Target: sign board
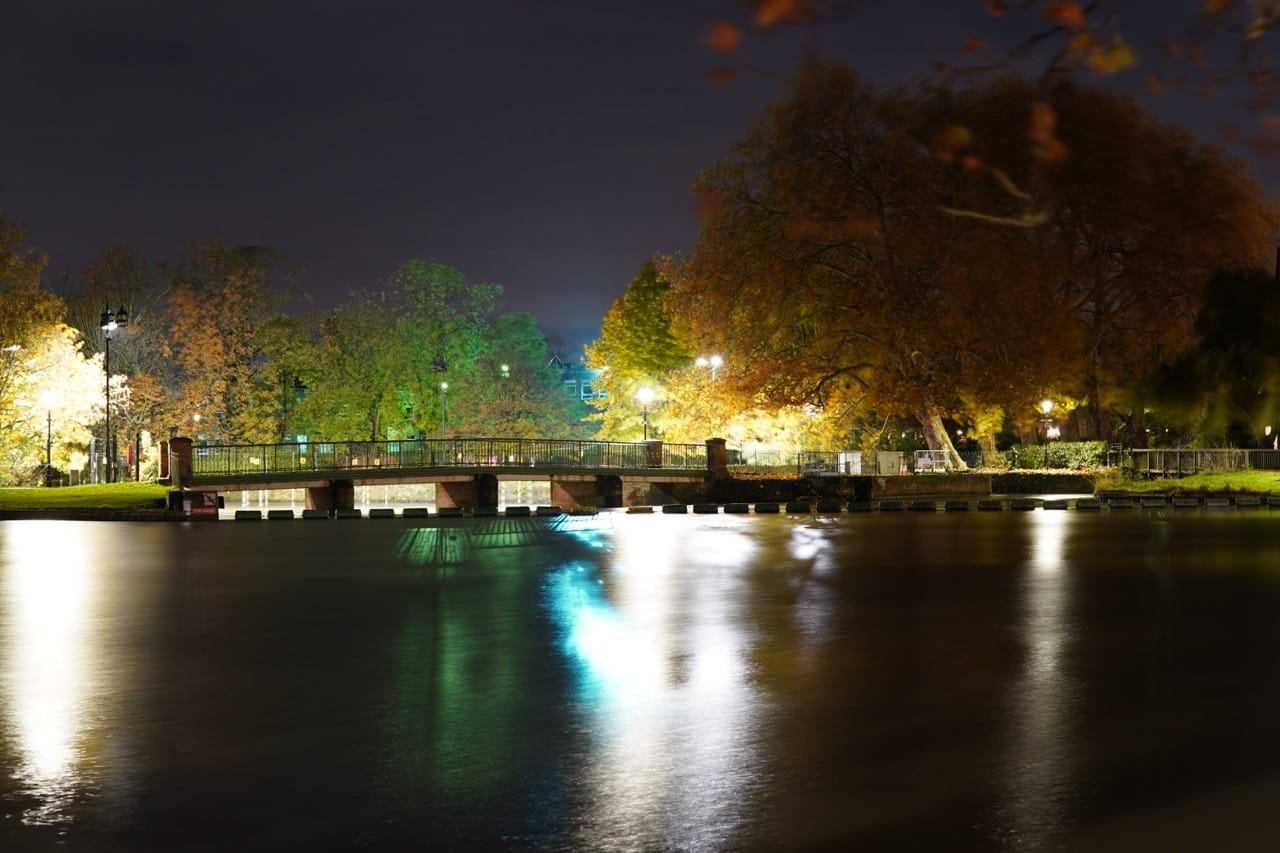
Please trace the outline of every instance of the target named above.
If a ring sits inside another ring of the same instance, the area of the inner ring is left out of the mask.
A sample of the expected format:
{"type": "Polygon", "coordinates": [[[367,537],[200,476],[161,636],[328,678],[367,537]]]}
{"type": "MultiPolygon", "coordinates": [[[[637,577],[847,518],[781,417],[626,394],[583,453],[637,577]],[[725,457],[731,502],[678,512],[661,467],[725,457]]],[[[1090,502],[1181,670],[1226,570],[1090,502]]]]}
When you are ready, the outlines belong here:
{"type": "Polygon", "coordinates": [[[203,491],[199,492],[192,492],[188,514],[194,517],[217,517],[219,508],[219,496],[217,492],[203,491]]]}

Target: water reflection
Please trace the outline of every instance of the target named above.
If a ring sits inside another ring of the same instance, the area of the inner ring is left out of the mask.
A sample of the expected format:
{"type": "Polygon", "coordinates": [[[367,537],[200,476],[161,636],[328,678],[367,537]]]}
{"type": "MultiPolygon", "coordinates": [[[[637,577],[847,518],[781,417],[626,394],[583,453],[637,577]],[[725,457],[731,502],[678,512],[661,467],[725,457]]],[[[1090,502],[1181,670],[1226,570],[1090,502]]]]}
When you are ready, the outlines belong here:
{"type": "Polygon", "coordinates": [[[56,824],[70,821],[69,808],[87,786],[85,744],[92,723],[91,704],[95,656],[88,637],[89,611],[95,592],[88,537],[79,535],[75,526],[57,522],[26,522],[6,525],[3,537],[4,566],[0,620],[1,644],[7,650],[3,672],[4,709],[17,757],[14,777],[33,804],[24,810],[22,820],[29,824],[56,824]]]}
{"type": "Polygon", "coordinates": [[[1077,769],[1072,740],[1072,729],[1077,692],[1069,664],[1072,624],[1072,574],[1065,559],[1069,533],[1075,517],[1065,512],[1041,511],[1029,515],[1029,560],[1023,572],[1020,628],[1023,662],[1018,675],[1010,684],[1006,703],[1013,717],[1002,777],[1007,783],[999,833],[1009,849],[1047,849],[1070,823],[1077,769]]]}
{"type": "Polygon", "coordinates": [[[547,578],[547,606],[561,630],[564,652],[574,664],[591,758],[583,767],[580,789],[591,793],[571,842],[572,849],[643,849],[654,845],[677,849],[722,849],[746,823],[751,809],[751,785],[757,776],[756,719],[761,700],[751,682],[748,661],[752,646],[742,607],[750,598],[741,593],[757,547],[740,524],[728,519],[722,527],[700,531],[697,550],[692,552],[678,522],[617,530],[613,559],[599,565],[580,561],[563,566],[547,578]],[[683,566],[691,571],[673,574],[671,566],[683,566]]]}

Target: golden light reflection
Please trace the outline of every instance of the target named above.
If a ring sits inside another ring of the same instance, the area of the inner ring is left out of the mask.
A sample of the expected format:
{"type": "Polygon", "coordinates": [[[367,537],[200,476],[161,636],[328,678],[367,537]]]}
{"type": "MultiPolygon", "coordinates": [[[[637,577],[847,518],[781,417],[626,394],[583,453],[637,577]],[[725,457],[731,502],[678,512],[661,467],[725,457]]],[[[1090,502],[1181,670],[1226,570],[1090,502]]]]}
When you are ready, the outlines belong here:
{"type": "Polygon", "coordinates": [[[1072,638],[1072,577],[1064,557],[1073,516],[1066,512],[1040,510],[1027,516],[1031,558],[1024,574],[1023,591],[1024,658],[1020,674],[1010,685],[1008,703],[1013,715],[1012,735],[1007,754],[1005,778],[1009,785],[1002,814],[1003,832],[1016,839],[1021,850],[1053,847],[1055,833],[1068,823],[1073,794],[1069,782],[1076,777],[1071,728],[1078,691],[1068,661],[1072,638]]]}
{"type": "Polygon", "coordinates": [[[763,701],[750,681],[751,636],[741,588],[757,546],[739,519],[643,518],[618,521],[611,569],[601,578],[573,566],[568,599],[573,602],[570,633],[581,641],[572,651],[599,689],[587,694],[593,757],[583,787],[596,795],[582,818],[573,844],[581,849],[606,849],[623,837],[640,849],[659,841],[679,849],[726,849],[735,827],[746,823],[751,813],[756,720],[763,701]],[[697,537],[687,535],[687,527],[697,525],[697,537]]]}
{"type": "Polygon", "coordinates": [[[25,824],[54,824],[69,821],[68,808],[82,790],[83,742],[90,726],[89,699],[93,674],[87,638],[87,615],[93,594],[93,580],[86,538],[75,535],[75,526],[54,522],[26,521],[5,525],[3,532],[4,563],[0,568],[0,630],[5,634],[0,644],[11,651],[2,668],[3,700],[9,730],[15,735],[18,763],[13,776],[35,804],[22,815],[25,824]]]}

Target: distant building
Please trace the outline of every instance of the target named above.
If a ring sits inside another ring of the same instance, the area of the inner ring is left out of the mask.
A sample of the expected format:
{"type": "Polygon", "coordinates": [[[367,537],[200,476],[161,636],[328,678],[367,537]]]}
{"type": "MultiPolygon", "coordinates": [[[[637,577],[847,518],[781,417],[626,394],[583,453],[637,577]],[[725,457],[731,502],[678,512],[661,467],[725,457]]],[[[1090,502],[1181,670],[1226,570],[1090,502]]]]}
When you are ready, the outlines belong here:
{"type": "Polygon", "coordinates": [[[568,395],[583,401],[606,398],[607,394],[603,391],[597,390],[594,383],[601,371],[591,369],[581,362],[566,362],[557,355],[553,355],[549,363],[560,371],[562,386],[568,395]]]}

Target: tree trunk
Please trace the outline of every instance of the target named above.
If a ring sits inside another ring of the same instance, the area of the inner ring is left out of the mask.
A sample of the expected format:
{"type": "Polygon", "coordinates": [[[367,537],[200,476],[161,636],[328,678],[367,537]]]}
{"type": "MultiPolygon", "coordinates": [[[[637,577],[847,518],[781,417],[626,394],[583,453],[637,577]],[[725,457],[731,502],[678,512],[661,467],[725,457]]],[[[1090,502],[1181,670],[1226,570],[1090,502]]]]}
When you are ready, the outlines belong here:
{"type": "Polygon", "coordinates": [[[949,434],[942,422],[940,414],[936,408],[928,407],[926,411],[916,415],[923,429],[926,442],[931,451],[946,451],[947,469],[961,471],[968,470],[968,466],[961,458],[956,450],[949,434]]]}

